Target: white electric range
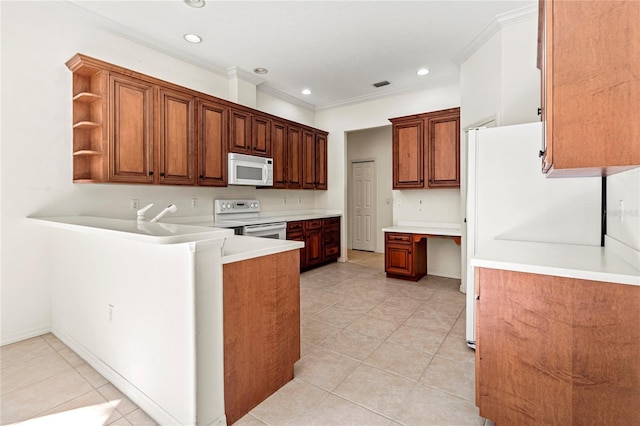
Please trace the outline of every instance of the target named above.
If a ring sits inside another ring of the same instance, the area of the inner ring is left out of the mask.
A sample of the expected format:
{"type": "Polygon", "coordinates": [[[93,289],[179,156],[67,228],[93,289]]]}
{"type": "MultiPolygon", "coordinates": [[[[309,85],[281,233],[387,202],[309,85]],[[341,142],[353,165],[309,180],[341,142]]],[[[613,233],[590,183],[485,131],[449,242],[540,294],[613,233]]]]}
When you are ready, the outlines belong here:
{"type": "Polygon", "coordinates": [[[273,221],[273,219],[260,217],[260,202],[255,199],[247,199],[245,200],[214,200],[214,222],[216,227],[233,228],[236,235],[253,236],[258,237],[278,239],[286,240],[286,222],[282,221],[273,221]]]}

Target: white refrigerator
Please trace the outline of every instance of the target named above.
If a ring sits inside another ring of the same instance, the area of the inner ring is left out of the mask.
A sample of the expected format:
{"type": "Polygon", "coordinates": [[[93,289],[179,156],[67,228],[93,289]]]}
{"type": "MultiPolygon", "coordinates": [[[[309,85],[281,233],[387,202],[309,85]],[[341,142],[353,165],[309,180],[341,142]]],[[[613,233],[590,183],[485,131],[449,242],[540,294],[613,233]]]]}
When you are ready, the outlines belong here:
{"type": "Polygon", "coordinates": [[[468,169],[467,173],[466,228],[467,247],[466,260],[466,339],[469,347],[475,347],[475,281],[474,268],[469,264],[472,257],[482,251],[483,245],[494,239],[575,244],[599,246],[601,235],[601,177],[579,178],[546,178],[541,171],[541,162],[538,155],[542,142],[542,123],[537,122],[519,125],[469,130],[467,153],[468,169]]]}

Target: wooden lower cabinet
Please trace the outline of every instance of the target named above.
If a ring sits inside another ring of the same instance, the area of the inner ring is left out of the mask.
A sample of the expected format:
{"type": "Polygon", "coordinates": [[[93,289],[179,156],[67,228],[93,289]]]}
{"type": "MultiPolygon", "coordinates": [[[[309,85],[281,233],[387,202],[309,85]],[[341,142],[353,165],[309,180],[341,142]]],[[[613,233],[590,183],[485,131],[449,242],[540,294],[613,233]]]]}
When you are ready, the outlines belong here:
{"type": "Polygon", "coordinates": [[[498,425],[637,425],[640,417],[640,287],[636,286],[481,268],[476,273],[476,401],[481,416],[492,420],[498,425]]]}
{"type": "Polygon", "coordinates": [[[417,239],[414,234],[404,233],[385,233],[385,270],[387,277],[396,278],[414,281],[418,281],[427,274],[427,257],[426,238],[418,237],[417,239]]]}
{"type": "Polygon", "coordinates": [[[223,265],[224,359],[224,393],[227,424],[232,424],[288,382],[294,378],[294,364],[300,357],[300,321],[299,250],[285,252],[223,265]]]}
{"type": "Polygon", "coordinates": [[[300,270],[305,270],[337,260],[340,256],[340,217],[335,217],[331,218],[306,220],[287,222],[287,240],[301,241],[305,243],[305,247],[300,250],[300,270]]]}

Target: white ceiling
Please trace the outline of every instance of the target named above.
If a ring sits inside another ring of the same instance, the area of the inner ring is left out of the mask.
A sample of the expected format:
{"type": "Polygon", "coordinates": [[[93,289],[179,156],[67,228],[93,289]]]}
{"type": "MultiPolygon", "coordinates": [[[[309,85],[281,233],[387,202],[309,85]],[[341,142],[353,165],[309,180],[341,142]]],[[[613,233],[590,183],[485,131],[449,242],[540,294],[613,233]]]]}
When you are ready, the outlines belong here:
{"type": "Polygon", "coordinates": [[[251,74],[260,78],[260,89],[284,97],[292,97],[311,107],[322,108],[353,102],[407,90],[416,90],[458,81],[458,66],[451,58],[464,51],[495,17],[538,2],[537,0],[469,1],[450,0],[442,1],[230,1],[206,0],[206,5],[198,9],[187,6],[183,0],[148,1],[89,1],[73,0],[58,5],[112,32],[224,75],[235,68],[240,75],[251,74]],[[204,39],[200,44],[188,44],[182,37],[187,33],[196,33],[204,39]],[[269,71],[264,77],[252,74],[255,67],[266,67],[269,71]],[[415,74],[419,67],[427,67],[432,71],[428,76],[420,77],[415,74]],[[391,84],[382,88],[373,88],[372,83],[387,79],[391,84]],[[310,95],[302,95],[301,90],[307,86],[314,92],[310,95]]]}

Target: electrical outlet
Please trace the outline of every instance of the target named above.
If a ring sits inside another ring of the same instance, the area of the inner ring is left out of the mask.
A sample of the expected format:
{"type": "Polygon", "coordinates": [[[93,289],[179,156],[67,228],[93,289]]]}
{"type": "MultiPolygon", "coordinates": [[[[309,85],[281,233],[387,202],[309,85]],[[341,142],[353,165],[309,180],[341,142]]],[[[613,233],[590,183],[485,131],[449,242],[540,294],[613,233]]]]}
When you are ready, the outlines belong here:
{"type": "Polygon", "coordinates": [[[191,203],[191,207],[196,208],[194,207],[198,207],[198,199],[196,198],[192,198],[191,203]]]}
{"type": "Polygon", "coordinates": [[[620,216],[619,214],[620,219],[620,223],[623,223],[624,219],[624,200],[619,200],[619,204],[620,216]]]}
{"type": "Polygon", "coordinates": [[[130,209],[134,210],[139,208],[139,200],[137,199],[131,199],[130,202],[130,209]]]}

